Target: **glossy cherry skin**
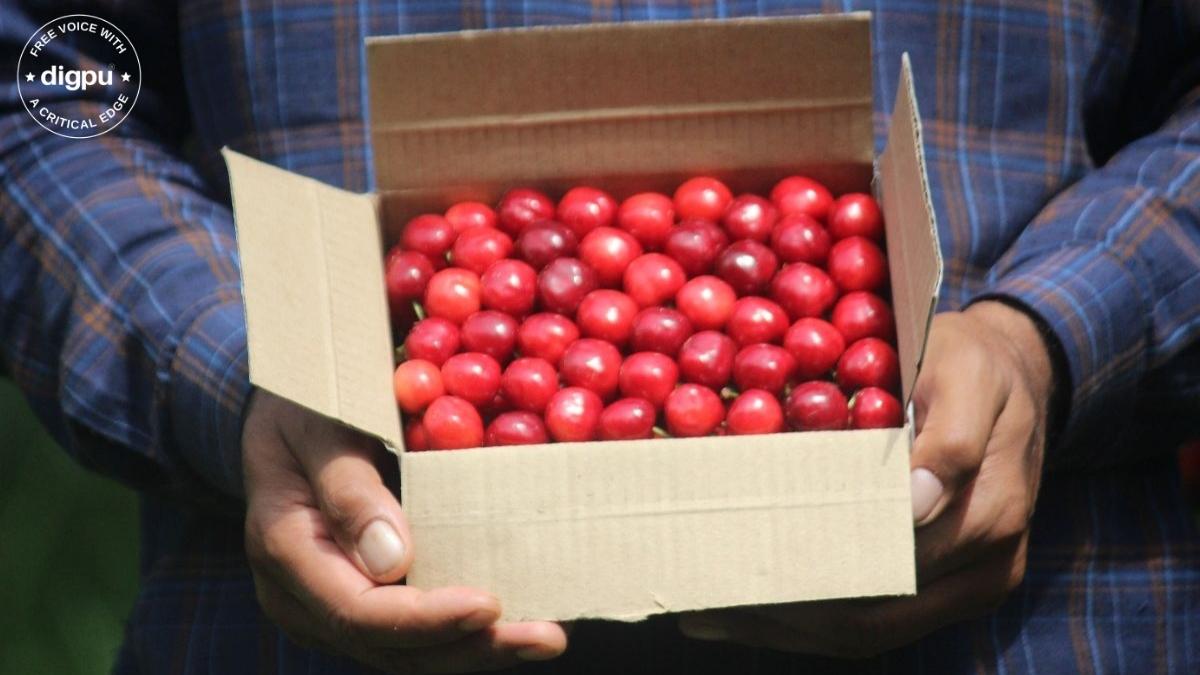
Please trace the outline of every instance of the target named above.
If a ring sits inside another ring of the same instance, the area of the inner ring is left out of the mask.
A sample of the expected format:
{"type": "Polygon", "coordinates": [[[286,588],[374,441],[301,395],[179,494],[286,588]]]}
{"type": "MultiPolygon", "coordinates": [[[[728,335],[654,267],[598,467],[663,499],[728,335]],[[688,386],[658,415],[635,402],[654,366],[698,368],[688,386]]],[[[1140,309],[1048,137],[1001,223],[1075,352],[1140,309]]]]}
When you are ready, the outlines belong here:
{"type": "Polygon", "coordinates": [[[577,237],[582,238],[595,229],[601,227],[609,227],[614,223],[617,210],[617,203],[607,192],[591,187],[581,186],[570,189],[561,199],[557,208],[558,220],[573,230],[577,237]]]}
{"type": "Polygon", "coordinates": [[[831,382],[820,380],[815,380],[802,383],[793,388],[786,402],[786,413],[788,421],[792,428],[800,431],[815,430],[835,430],[846,429],[849,424],[849,411],[846,397],[838,387],[831,382]]]}
{"type": "Polygon", "coordinates": [[[434,267],[427,257],[414,251],[405,251],[396,247],[388,254],[385,264],[385,280],[390,312],[394,319],[410,311],[410,302],[421,299],[429,281],[435,273],[434,267]]]}
{"type": "Polygon", "coordinates": [[[861,236],[880,243],[884,240],[884,224],[881,210],[874,198],[867,194],[859,193],[848,193],[840,197],[833,203],[827,219],[829,234],[836,240],[854,236],[861,236]]]}
{"type": "Polygon", "coordinates": [[[574,316],[580,303],[585,296],[597,287],[596,275],[591,268],[576,258],[561,258],[552,262],[543,269],[537,278],[537,295],[543,309],[554,312],[574,316]]]}
{"type": "Polygon", "coordinates": [[[663,245],[675,224],[675,211],[673,202],[668,196],[659,193],[647,192],[633,195],[622,202],[618,210],[616,220],[618,227],[635,237],[646,250],[657,250],[663,245]]]}
{"type": "Polygon", "coordinates": [[[771,298],[781,306],[793,320],[805,317],[823,316],[837,300],[838,290],[831,277],[819,268],[805,263],[792,263],[783,269],[771,282],[771,298]]]}
{"type": "Polygon", "coordinates": [[[658,352],[674,357],[687,339],[693,334],[694,330],[689,320],[677,309],[662,307],[649,307],[641,310],[635,317],[632,328],[630,346],[634,352],[651,351],[658,352]]]}
{"type": "Polygon", "coordinates": [[[639,310],[636,302],[626,294],[619,291],[608,289],[598,289],[588,294],[580,303],[576,318],[576,322],[583,336],[605,340],[619,347],[627,343],[632,332],[633,322],[639,310]]]}
{"type": "Polygon", "coordinates": [[[721,218],[721,223],[732,240],[751,239],[765,243],[770,239],[778,217],[778,209],[769,201],[756,195],[744,194],[733,200],[721,218]]]}
{"type": "Polygon", "coordinates": [[[544,359],[533,357],[524,357],[515,360],[505,369],[501,377],[501,390],[507,402],[512,406],[518,409],[539,414],[543,412],[550,399],[559,388],[558,373],[552,364],[544,359]]]}
{"type": "Polygon", "coordinates": [[[418,452],[430,449],[428,433],[420,419],[414,419],[408,421],[404,426],[404,449],[408,452],[418,452]]]}
{"type": "Polygon", "coordinates": [[[726,335],[716,331],[703,331],[693,334],[681,347],[677,359],[683,380],[704,385],[716,389],[722,388],[729,382],[737,349],[733,340],[726,335]]]}
{"type": "Polygon", "coordinates": [[[720,253],[715,263],[715,272],[733,287],[740,296],[758,294],[765,290],[778,268],[778,257],[768,248],[755,240],[742,240],[733,243],[720,253]]]}
{"type": "Polygon", "coordinates": [[[477,227],[466,230],[458,236],[451,250],[451,260],[455,266],[469,270],[481,276],[493,263],[510,256],[513,250],[513,243],[510,237],[502,231],[492,228],[477,227]]]}
{"type": "Polygon", "coordinates": [[[556,208],[555,203],[541,191],[525,188],[518,188],[509,191],[503,195],[497,208],[498,226],[513,238],[519,237],[526,228],[540,221],[554,218],[556,208]]]}
{"type": "Polygon", "coordinates": [[[670,393],[676,387],[679,377],[679,369],[673,358],[658,352],[638,352],[627,357],[620,367],[619,385],[622,395],[647,400],[656,408],[661,407],[670,393]]]}
{"type": "Polygon", "coordinates": [[[631,440],[648,439],[653,437],[653,429],[656,419],[656,409],[650,402],[639,398],[623,398],[612,403],[603,410],[599,422],[599,439],[604,440],[631,440]]]}
{"type": "Polygon", "coordinates": [[[428,407],[422,419],[428,440],[430,449],[440,450],[473,448],[482,446],[484,439],[483,421],[474,405],[461,398],[447,395],[434,400],[428,407]]]}
{"type": "Polygon", "coordinates": [[[602,340],[582,338],[568,347],[561,360],[559,370],[563,382],[570,386],[585,388],[594,392],[603,399],[608,400],[617,392],[619,385],[619,372],[621,365],[621,356],[619,351],[611,344],[602,340]]]}
{"type": "Polygon", "coordinates": [[[470,201],[453,204],[444,214],[445,218],[459,235],[466,230],[477,227],[492,228],[497,227],[497,217],[495,211],[489,206],[480,202],[470,201]]]}
{"type": "Polygon", "coordinates": [[[689,276],[697,276],[711,272],[719,254],[729,243],[728,235],[719,227],[711,222],[695,219],[682,222],[679,226],[672,229],[663,246],[664,253],[677,261],[689,276]]]}
{"type": "Polygon", "coordinates": [[[895,336],[895,323],[893,314],[887,302],[878,296],[865,291],[856,291],[847,294],[838,300],[833,309],[831,316],[831,321],[849,344],[865,337],[876,337],[891,343],[895,336]]]}
{"type": "Polygon", "coordinates": [[[640,307],[660,306],[672,299],[687,280],[686,274],[677,262],[663,254],[655,253],[647,253],[633,260],[624,272],[623,283],[625,292],[637,302],[640,307]]]}
{"type": "Polygon", "coordinates": [[[903,412],[900,403],[896,397],[881,388],[875,387],[867,387],[858,391],[850,401],[850,427],[857,429],[892,428],[903,426],[903,412]]]}
{"type": "Polygon", "coordinates": [[[715,178],[702,176],[687,180],[678,187],[674,195],[674,209],[681,219],[697,218],[715,222],[719,221],[729,207],[733,199],[729,188],[723,183],[715,178]]]}
{"type": "Polygon", "coordinates": [[[456,239],[457,233],[452,225],[443,216],[436,214],[423,214],[411,219],[405,226],[401,234],[400,245],[405,249],[419,252],[433,260],[443,258],[456,239]]]}
{"type": "Polygon", "coordinates": [[[709,274],[692,279],[683,285],[675,296],[676,307],[686,316],[694,327],[701,330],[717,330],[723,328],[731,316],[737,295],[730,285],[718,277],[709,274]]]}
{"type": "Polygon", "coordinates": [[[543,358],[553,365],[557,365],[569,345],[579,339],[580,331],[572,320],[560,314],[545,312],[530,316],[519,327],[517,333],[517,348],[523,356],[543,358]]]}
{"type": "Polygon", "coordinates": [[[777,345],[761,343],[747,346],[738,351],[734,359],[732,375],[738,390],[761,389],[780,395],[793,376],[796,368],[796,361],[788,351],[777,345]]]}
{"type": "Polygon", "coordinates": [[[461,334],[458,325],[448,320],[437,317],[430,317],[417,322],[411,329],[404,342],[405,353],[408,359],[421,359],[429,361],[439,367],[448,359],[459,351],[461,343],[461,334]]]}
{"type": "Polygon", "coordinates": [[[447,393],[479,406],[491,403],[499,390],[502,371],[500,365],[494,358],[478,352],[467,352],[451,356],[441,367],[442,379],[447,393]]]}
{"type": "Polygon", "coordinates": [[[758,343],[779,343],[783,338],[789,326],[789,319],[784,309],[775,302],[759,296],[749,296],[738,299],[734,304],[725,331],[735,342],[740,347],[758,343]]]}
{"type": "Polygon", "coordinates": [[[832,239],[827,230],[818,222],[808,215],[798,213],[782,217],[771,234],[771,246],[784,263],[803,262],[818,266],[825,265],[832,246],[832,239]]]}
{"type": "Polygon", "coordinates": [[[730,406],[726,416],[726,425],[730,434],[741,435],[776,433],[784,430],[784,416],[782,407],[773,393],[760,389],[749,389],[741,393],[730,406]]]}
{"type": "Polygon", "coordinates": [[[598,284],[603,287],[615,288],[621,286],[624,273],[632,261],[642,255],[643,251],[642,245],[629,232],[609,227],[600,227],[589,232],[580,243],[578,250],[578,257],[595,271],[598,284]]]}
{"type": "Polygon", "coordinates": [[[796,360],[796,377],[803,380],[822,378],[834,367],[845,350],[846,343],[840,332],[830,323],[816,317],[808,317],[797,320],[788,330],[784,338],[784,347],[796,360]]]}
{"type": "Polygon", "coordinates": [[[725,413],[720,397],[710,388],[697,384],[688,383],[679,386],[667,398],[664,405],[664,414],[669,434],[678,437],[697,437],[710,435],[715,432],[724,419],[725,413]]]}
{"type": "Polygon", "coordinates": [[[540,415],[524,411],[510,411],[499,414],[488,426],[486,432],[486,445],[491,446],[499,446],[541,444],[549,442],[546,428],[540,415]]]}
{"type": "Polygon", "coordinates": [[[502,312],[485,310],[469,315],[460,328],[461,333],[462,347],[465,351],[485,353],[492,357],[502,364],[510,359],[515,348],[518,323],[513,317],[502,312]]]}
{"type": "Polygon", "coordinates": [[[880,248],[870,240],[863,237],[853,236],[839,241],[831,248],[827,265],[830,276],[842,292],[859,291],[874,291],[881,288],[887,283],[888,269],[886,257],[880,248]]]}
{"type": "Polygon", "coordinates": [[[531,311],[536,301],[538,274],[532,267],[524,262],[506,258],[491,265],[481,278],[481,302],[484,307],[509,314],[515,317],[522,317],[531,311]]]}
{"type": "Polygon", "coordinates": [[[440,317],[459,324],[471,314],[479,310],[481,302],[481,285],[479,276],[468,270],[457,268],[446,268],[435,273],[431,278],[425,290],[423,306],[427,316],[440,317]]]}
{"type": "Polygon", "coordinates": [[[439,368],[431,362],[421,359],[414,359],[400,363],[394,373],[393,382],[395,395],[398,405],[404,412],[413,413],[419,412],[435,399],[444,394],[445,390],[439,368]]]}
{"type": "Polygon", "coordinates": [[[779,181],[772,190],[770,197],[782,215],[801,213],[808,215],[820,221],[824,221],[833,203],[833,196],[826,187],[819,182],[803,176],[792,176],[779,181]]]}
{"type": "Polygon", "coordinates": [[[578,248],[579,241],[574,231],[562,224],[552,221],[542,221],[527,228],[516,241],[515,249],[517,255],[536,270],[542,270],[555,259],[575,256],[578,248]]]}
{"type": "Polygon", "coordinates": [[[877,338],[868,337],[853,343],[847,347],[837,364],[836,378],[839,385],[848,392],[867,387],[878,387],[888,390],[898,390],[900,373],[897,353],[889,344],[877,338]]]}
{"type": "Polygon", "coordinates": [[[591,441],[597,437],[600,417],[604,407],[602,400],[591,390],[581,387],[570,386],[562,389],[555,393],[546,408],[544,419],[548,432],[553,439],[560,442],[591,441]]]}

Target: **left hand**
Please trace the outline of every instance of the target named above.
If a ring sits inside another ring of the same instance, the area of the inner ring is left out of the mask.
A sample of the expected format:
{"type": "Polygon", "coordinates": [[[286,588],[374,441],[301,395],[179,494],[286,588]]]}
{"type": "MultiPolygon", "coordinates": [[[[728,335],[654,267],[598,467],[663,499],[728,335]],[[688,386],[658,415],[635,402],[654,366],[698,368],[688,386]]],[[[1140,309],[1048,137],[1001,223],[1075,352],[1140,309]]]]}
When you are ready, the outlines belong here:
{"type": "Polygon", "coordinates": [[[1041,476],[1047,410],[1053,384],[1051,363],[1045,345],[1033,321],[1021,311],[998,302],[984,301],[961,312],[937,314],[932,324],[926,358],[914,390],[916,436],[911,458],[917,570],[921,589],[917,596],[870,601],[844,600],[744,608],[691,614],[680,617],[680,630],[696,639],[723,640],[787,651],[842,657],[867,657],[907,644],[941,627],[993,611],[1024,577],[1029,525],[1041,476]]]}

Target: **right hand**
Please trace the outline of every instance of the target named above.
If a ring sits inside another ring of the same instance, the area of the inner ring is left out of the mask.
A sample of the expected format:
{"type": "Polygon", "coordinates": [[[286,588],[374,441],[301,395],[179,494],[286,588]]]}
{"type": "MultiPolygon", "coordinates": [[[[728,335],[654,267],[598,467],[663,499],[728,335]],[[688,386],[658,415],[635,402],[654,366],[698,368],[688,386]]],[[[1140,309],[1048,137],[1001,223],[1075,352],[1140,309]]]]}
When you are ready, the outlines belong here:
{"type": "Polygon", "coordinates": [[[523,661],[545,660],[558,656],[566,649],[566,634],[559,624],[543,622],[497,624],[501,608],[496,598],[482,590],[458,587],[423,590],[395,583],[406,575],[414,555],[405,516],[377,470],[376,461],[395,461],[373,440],[263,390],[256,390],[250,402],[242,438],[247,510],[245,544],[261,609],[298,643],[339,652],[389,673],[460,672],[507,667],[523,661]]]}

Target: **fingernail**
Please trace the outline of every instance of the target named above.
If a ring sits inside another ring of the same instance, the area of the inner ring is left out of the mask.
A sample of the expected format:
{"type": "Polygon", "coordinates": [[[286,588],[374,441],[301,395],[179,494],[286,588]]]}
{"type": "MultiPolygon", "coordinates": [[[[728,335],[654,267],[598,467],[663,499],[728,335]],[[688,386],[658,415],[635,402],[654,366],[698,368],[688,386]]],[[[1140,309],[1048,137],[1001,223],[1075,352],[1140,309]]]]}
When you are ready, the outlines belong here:
{"type": "Polygon", "coordinates": [[[917,468],[910,473],[912,506],[913,519],[915,523],[920,523],[929,516],[944,492],[944,488],[940,480],[930,470],[923,468],[917,468]]]}
{"type": "Polygon", "coordinates": [[[395,530],[390,524],[382,520],[376,520],[369,524],[360,537],[358,544],[358,552],[371,575],[379,576],[384,575],[393,570],[401,564],[405,553],[404,543],[395,530]]]}
{"type": "Polygon", "coordinates": [[[694,639],[710,641],[717,641],[729,639],[730,635],[728,631],[720,626],[710,623],[687,619],[682,619],[679,624],[680,631],[686,636],[694,639]]]}

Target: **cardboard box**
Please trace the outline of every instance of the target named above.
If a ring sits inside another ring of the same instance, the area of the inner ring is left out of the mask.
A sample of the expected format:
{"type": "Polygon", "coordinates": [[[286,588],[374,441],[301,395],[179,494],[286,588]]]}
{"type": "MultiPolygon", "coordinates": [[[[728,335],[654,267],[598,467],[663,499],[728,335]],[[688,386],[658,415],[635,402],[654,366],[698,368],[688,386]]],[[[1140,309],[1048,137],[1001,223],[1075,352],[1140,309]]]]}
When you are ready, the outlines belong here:
{"type": "Polygon", "coordinates": [[[646,188],[669,191],[686,177],[701,173],[719,175],[737,191],[765,193],[781,177],[800,172],[826,182],[836,193],[875,188],[885,212],[905,401],[913,387],[942,271],[921,153],[919,122],[908,60],[904,60],[886,152],[873,158],[870,23],[866,13],[823,17],[582,26],[369,39],[367,46],[377,196],[352,194],[227,151],[247,305],[251,380],[257,385],[377,437],[400,454],[403,501],[418,554],[408,582],[418,586],[472,585],[498,594],[508,620],[598,618],[634,620],[654,613],[832,598],[913,594],[916,589],[909,484],[910,423],[902,429],[551,445],[405,454],[391,380],[393,353],[382,276],[381,229],[388,242],[410,216],[468,198],[494,202],[509,186],[532,185],[556,195],[581,182],[609,189],[618,198],[646,188]]]}

